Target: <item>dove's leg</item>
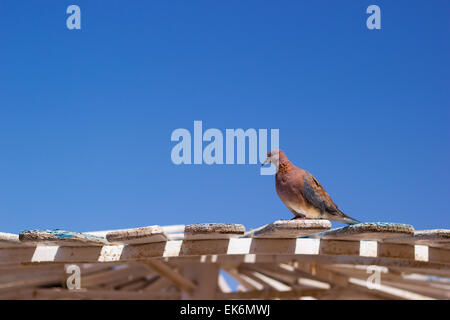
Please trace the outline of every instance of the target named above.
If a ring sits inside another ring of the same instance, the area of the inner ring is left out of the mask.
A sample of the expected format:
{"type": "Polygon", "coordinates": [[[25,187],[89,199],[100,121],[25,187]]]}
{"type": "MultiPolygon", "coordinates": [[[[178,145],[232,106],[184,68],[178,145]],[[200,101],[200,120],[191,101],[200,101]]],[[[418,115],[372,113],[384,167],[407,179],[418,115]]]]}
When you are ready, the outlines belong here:
{"type": "Polygon", "coordinates": [[[301,214],[300,214],[293,209],[291,208],[288,209],[294,214],[294,218],[290,219],[293,220],[305,220],[306,218],[306,216],[305,216],[301,214]]]}

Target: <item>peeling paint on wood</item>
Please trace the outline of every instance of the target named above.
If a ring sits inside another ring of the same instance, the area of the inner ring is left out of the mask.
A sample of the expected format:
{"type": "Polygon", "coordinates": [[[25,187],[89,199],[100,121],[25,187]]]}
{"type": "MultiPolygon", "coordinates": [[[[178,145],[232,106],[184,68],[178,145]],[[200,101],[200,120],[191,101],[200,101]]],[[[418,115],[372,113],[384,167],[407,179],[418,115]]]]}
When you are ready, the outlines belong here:
{"type": "Polygon", "coordinates": [[[108,242],[103,238],[87,234],[73,232],[56,229],[54,230],[36,230],[24,231],[19,234],[19,240],[24,243],[39,244],[51,245],[64,246],[102,246],[108,242]]]}

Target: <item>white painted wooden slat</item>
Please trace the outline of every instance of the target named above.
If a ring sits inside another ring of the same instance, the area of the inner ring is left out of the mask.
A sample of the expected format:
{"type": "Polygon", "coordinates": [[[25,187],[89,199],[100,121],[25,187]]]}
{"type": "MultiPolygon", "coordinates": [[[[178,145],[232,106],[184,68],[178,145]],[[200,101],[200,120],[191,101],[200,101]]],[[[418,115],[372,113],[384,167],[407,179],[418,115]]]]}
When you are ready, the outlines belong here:
{"type": "Polygon", "coordinates": [[[170,225],[168,226],[161,226],[162,229],[164,233],[168,234],[171,233],[184,233],[185,227],[185,225],[170,225]]]}
{"type": "MultiPolygon", "coordinates": [[[[375,290],[395,296],[397,296],[400,298],[411,300],[436,300],[432,298],[424,295],[418,294],[408,291],[390,286],[380,283],[376,289],[375,290]]],[[[367,288],[367,281],[356,278],[349,277],[349,282],[356,285],[367,288]]]]}

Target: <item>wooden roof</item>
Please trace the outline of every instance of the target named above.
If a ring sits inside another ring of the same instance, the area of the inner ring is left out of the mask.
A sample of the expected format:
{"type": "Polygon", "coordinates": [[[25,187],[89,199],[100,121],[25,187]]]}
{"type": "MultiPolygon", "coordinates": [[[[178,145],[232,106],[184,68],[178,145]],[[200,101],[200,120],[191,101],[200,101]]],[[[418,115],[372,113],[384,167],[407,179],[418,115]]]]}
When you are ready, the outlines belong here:
{"type": "Polygon", "coordinates": [[[0,233],[0,299],[276,299],[450,299],[450,229],[416,230],[410,225],[390,223],[364,223],[331,230],[331,223],[326,220],[282,220],[248,231],[241,224],[199,224],[184,226],[151,226],[129,229],[81,233],[58,230],[31,230],[18,234],[0,233]],[[80,267],[81,289],[67,289],[67,278],[72,274],[66,270],[71,264],[80,267]],[[232,290],[224,273],[238,282],[237,290],[232,290]]]}

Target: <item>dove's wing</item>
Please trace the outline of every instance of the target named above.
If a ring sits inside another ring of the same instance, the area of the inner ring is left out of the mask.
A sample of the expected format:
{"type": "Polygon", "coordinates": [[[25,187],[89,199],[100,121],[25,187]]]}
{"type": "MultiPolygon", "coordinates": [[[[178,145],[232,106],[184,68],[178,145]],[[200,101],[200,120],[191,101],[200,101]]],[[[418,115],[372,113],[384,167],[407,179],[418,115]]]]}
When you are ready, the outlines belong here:
{"type": "Polygon", "coordinates": [[[305,172],[303,179],[304,181],[304,188],[303,186],[302,194],[307,201],[317,208],[323,212],[327,212],[335,215],[340,213],[338,207],[332,200],[328,194],[318,181],[309,173],[305,172]]]}

